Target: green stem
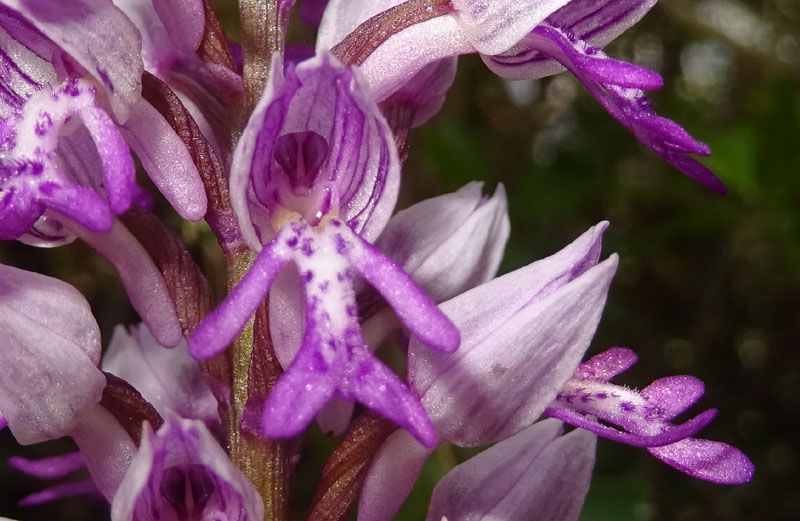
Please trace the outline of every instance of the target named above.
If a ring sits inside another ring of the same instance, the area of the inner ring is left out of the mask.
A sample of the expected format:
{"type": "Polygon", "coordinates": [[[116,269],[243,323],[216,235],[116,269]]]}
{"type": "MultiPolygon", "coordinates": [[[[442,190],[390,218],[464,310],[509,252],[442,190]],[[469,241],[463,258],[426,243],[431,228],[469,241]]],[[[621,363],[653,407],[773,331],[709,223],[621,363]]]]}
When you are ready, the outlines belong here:
{"type": "MultiPolygon", "coordinates": [[[[233,379],[232,386],[232,408],[229,420],[228,430],[231,455],[232,459],[237,463],[245,457],[242,451],[240,430],[239,426],[243,417],[245,405],[248,398],[248,375],[253,346],[254,320],[250,319],[234,342],[231,350],[233,379]]],[[[228,290],[232,290],[244,276],[254,261],[255,255],[249,250],[245,249],[231,254],[227,257],[228,265],[228,290]]]]}
{"type": "Polygon", "coordinates": [[[278,0],[239,0],[239,8],[242,50],[244,59],[243,76],[245,88],[245,93],[240,112],[240,128],[243,128],[250,114],[254,109],[269,78],[271,63],[273,55],[276,51],[282,51],[283,45],[283,34],[278,5],[278,0]]]}

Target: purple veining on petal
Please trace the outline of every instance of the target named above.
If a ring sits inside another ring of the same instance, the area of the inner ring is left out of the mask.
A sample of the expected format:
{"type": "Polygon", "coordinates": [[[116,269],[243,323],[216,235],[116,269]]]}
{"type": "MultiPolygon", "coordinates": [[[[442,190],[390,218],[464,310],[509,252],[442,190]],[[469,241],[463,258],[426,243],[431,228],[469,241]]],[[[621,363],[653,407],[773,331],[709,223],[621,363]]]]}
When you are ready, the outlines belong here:
{"type": "Polygon", "coordinates": [[[635,356],[629,349],[615,348],[590,359],[577,369],[573,378],[568,381],[544,414],[556,418],[604,437],[634,446],[647,447],[652,454],[674,467],[692,476],[719,483],[741,483],[749,480],[752,475],[752,464],[740,451],[725,444],[690,438],[716,417],[716,410],[710,409],[679,425],[670,422],[690,407],[703,395],[704,387],[700,380],[690,376],[677,376],[658,379],[640,392],[609,383],[611,377],[624,371],[635,363],[635,356]]]}
{"type": "Polygon", "coordinates": [[[660,87],[660,77],[655,73],[640,67],[611,59],[601,49],[592,47],[568,31],[546,25],[540,25],[522,40],[512,54],[485,57],[486,64],[500,75],[511,78],[530,77],[536,73],[537,69],[529,69],[528,64],[543,59],[554,59],[569,70],[581,81],[600,104],[618,121],[632,132],[643,143],[664,159],[691,178],[716,192],[725,193],[725,187],[709,169],[689,155],[708,156],[711,151],[707,144],[697,141],[675,122],[657,115],[642,91],[660,87]]]}
{"type": "Polygon", "coordinates": [[[572,0],[566,5],[548,17],[546,23],[569,30],[577,36],[595,46],[603,46],[637,22],[656,4],[656,0],[572,0]]]}
{"type": "Polygon", "coordinates": [[[560,252],[468,291],[442,304],[442,309],[451,317],[461,333],[462,344],[456,353],[447,354],[421,349],[417,341],[412,340],[409,346],[408,379],[422,401],[441,437],[462,446],[476,446],[504,439],[535,422],[577,367],[595,331],[618,260],[615,254],[602,262],[593,264],[606,223],[602,223],[587,232],[560,252]]]}
{"type": "MultiPolygon", "coordinates": [[[[142,65],[140,34],[128,18],[109,0],[75,0],[59,3],[24,0],[6,0],[5,4],[51,42],[58,46],[58,55],[66,54],[84,72],[66,76],[79,78],[89,72],[106,87],[110,103],[119,122],[125,122],[130,108],[140,97],[142,65]]],[[[12,36],[30,48],[43,47],[42,43],[31,40],[45,40],[30,30],[23,32],[14,27],[12,36]]],[[[57,67],[59,61],[63,63],[66,59],[52,53],[46,58],[57,67]]],[[[37,54],[44,57],[37,48],[37,54]]]]}
{"type": "Polygon", "coordinates": [[[112,504],[112,520],[203,519],[222,519],[236,521],[255,521],[263,518],[263,506],[257,492],[232,462],[202,422],[179,419],[172,416],[156,434],[146,430],[139,450],[133,459],[112,504]]]}
{"type": "Polygon", "coordinates": [[[355,69],[342,67],[331,54],[324,53],[294,66],[287,64],[284,81],[274,76],[265,89],[265,97],[254,112],[234,155],[231,179],[232,200],[242,229],[271,225],[254,221],[254,206],[262,207],[274,221],[287,212],[300,213],[312,223],[328,213],[337,216],[355,231],[368,240],[374,239],[387,222],[395,203],[399,184],[399,163],[392,135],[371,94],[355,69]],[[297,171],[296,153],[294,163],[285,163],[288,141],[317,135],[298,151],[305,150],[314,163],[313,185],[304,167],[297,171]]]}

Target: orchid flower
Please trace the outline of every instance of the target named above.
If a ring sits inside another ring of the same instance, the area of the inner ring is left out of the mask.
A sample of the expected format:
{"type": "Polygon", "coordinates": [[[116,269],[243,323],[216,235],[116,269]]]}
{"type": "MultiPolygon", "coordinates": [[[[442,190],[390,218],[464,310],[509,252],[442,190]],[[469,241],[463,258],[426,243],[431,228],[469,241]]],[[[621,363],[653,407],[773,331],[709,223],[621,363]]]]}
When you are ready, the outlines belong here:
{"type": "Polygon", "coordinates": [[[379,291],[410,330],[426,344],[449,352],[457,349],[459,334],[447,318],[398,266],[366,241],[376,236],[386,222],[396,199],[399,168],[396,153],[386,124],[354,68],[343,68],[331,55],[322,54],[287,70],[285,79],[280,77],[280,65],[273,66],[271,79],[235,151],[231,181],[232,195],[240,226],[252,249],[261,251],[247,274],[221,305],[194,331],[189,341],[190,352],[201,359],[214,355],[229,344],[265,297],[276,275],[289,261],[297,265],[305,295],[305,334],[299,352],[276,384],[264,406],[263,429],[266,436],[285,437],[299,433],[334,395],[346,400],[356,399],[412,432],[422,443],[433,444],[433,429],[421,405],[399,379],[372,355],[361,334],[353,284],[357,273],[379,291]]]}
{"type": "Polygon", "coordinates": [[[253,486],[235,466],[202,422],[171,417],[155,434],[147,427],[142,437],[141,446],[132,460],[112,504],[111,521],[149,521],[195,519],[223,519],[227,521],[261,521],[263,517],[263,506],[260,498],[253,486]]]}
{"type": "MultiPolygon", "coordinates": [[[[448,441],[461,446],[480,446],[506,439],[533,424],[555,397],[563,384],[573,373],[589,344],[599,321],[609,286],[617,265],[616,254],[600,263],[601,237],[608,223],[599,223],[558,253],[469,290],[443,303],[441,307],[455,323],[462,335],[462,344],[456,353],[436,353],[422,348],[414,338],[409,345],[408,381],[430,415],[436,431],[438,442],[448,441]]],[[[401,430],[389,436],[371,465],[359,504],[359,520],[376,521],[391,519],[409,492],[422,466],[434,449],[422,446],[401,430]],[[390,474],[394,486],[386,487],[386,479],[390,474]]]]}
{"type": "Polygon", "coordinates": [[[660,88],[663,82],[658,74],[648,69],[609,58],[601,48],[642,18],[657,0],[594,1],[588,0],[500,0],[489,3],[477,0],[414,0],[403,2],[396,0],[369,1],[330,0],[322,21],[317,42],[317,50],[330,49],[344,53],[358,64],[378,100],[388,98],[411,83],[414,76],[434,62],[462,54],[479,53],[490,69],[506,79],[537,79],[566,69],[573,73],[610,114],[657,154],[694,180],[722,194],[726,189],[711,171],[690,155],[710,155],[709,146],[694,139],[679,125],[655,114],[643,91],[660,88]],[[363,23],[379,25],[383,18],[392,27],[383,39],[370,46],[357,28],[363,23]]]}
{"type": "MultiPolygon", "coordinates": [[[[34,184],[57,185],[56,195],[25,193],[25,205],[18,200],[15,205],[25,210],[28,222],[44,207],[51,208],[93,231],[109,231],[111,213],[123,214],[135,198],[143,193],[134,183],[134,170],[128,147],[134,150],[153,181],[182,217],[193,220],[200,219],[206,212],[206,197],[199,175],[181,141],[164,119],[141,96],[142,57],[140,35],[131,22],[108,0],[82,0],[56,5],[16,1],[0,6],[0,49],[2,53],[2,99],[6,145],[4,169],[20,170],[20,165],[44,163],[48,176],[34,184]],[[79,117],[88,133],[73,125],[62,127],[73,113],[79,117]],[[109,198],[105,208],[89,190],[98,191],[109,198]],[[99,86],[103,95],[96,102],[96,90],[99,86]],[[162,140],[148,139],[157,131],[162,140]],[[62,156],[70,154],[78,161],[68,160],[62,156]],[[96,152],[86,145],[94,141],[96,152]]],[[[32,179],[30,172],[23,169],[16,176],[32,179]]]]}
{"type": "MultiPolygon", "coordinates": [[[[607,383],[610,378],[631,366],[636,357],[628,350],[613,350],[579,365],[599,320],[608,287],[616,267],[616,256],[598,264],[604,222],[582,235],[561,252],[464,293],[441,305],[462,332],[462,345],[456,354],[434,353],[419,348],[414,339],[409,347],[409,381],[430,415],[440,440],[463,446],[476,446],[511,439],[545,413],[601,436],[649,449],[656,457],[694,477],[725,484],[749,482],[753,466],[741,452],[727,444],[690,438],[712,420],[717,411],[709,410],[677,426],[670,421],[702,396],[702,382],[689,376],[660,379],[640,393],[607,383]],[[619,431],[600,423],[595,418],[622,427],[619,431]]],[[[423,447],[402,431],[390,435],[370,467],[359,505],[360,521],[389,520],[404,500],[423,465],[434,449],[423,447]],[[386,486],[389,475],[393,486],[386,486]]],[[[523,484],[513,496],[520,502],[525,496],[523,484]]],[[[476,493],[474,503],[495,504],[476,493]]],[[[513,510],[523,503],[511,502],[506,508],[513,510]]]]}

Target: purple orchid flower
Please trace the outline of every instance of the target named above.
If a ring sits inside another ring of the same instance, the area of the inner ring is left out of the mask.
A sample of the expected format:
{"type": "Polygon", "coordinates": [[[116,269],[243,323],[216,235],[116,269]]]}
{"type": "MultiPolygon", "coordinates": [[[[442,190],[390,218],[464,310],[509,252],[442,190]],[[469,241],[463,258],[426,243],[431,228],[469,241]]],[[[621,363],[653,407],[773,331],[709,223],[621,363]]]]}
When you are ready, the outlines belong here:
{"type": "MultiPolygon", "coordinates": [[[[455,354],[427,352],[412,338],[409,347],[408,381],[431,417],[439,442],[448,441],[460,446],[479,446],[507,439],[534,423],[573,373],[589,344],[599,321],[611,279],[616,271],[617,259],[615,255],[600,263],[601,237],[608,223],[600,223],[556,254],[469,290],[440,306],[461,330],[462,344],[455,354]]],[[[402,430],[389,436],[376,456],[365,482],[358,509],[360,521],[390,520],[410,491],[422,466],[434,450],[420,445],[402,430]],[[387,476],[392,476],[393,487],[385,487],[387,476]]]]}
{"type": "Polygon", "coordinates": [[[194,420],[182,420],[172,416],[155,434],[147,427],[138,451],[131,462],[112,504],[111,521],[149,521],[203,519],[223,519],[227,521],[260,521],[263,517],[263,507],[260,497],[249,481],[235,466],[202,422],[194,420]]]}
{"type": "Polygon", "coordinates": [[[230,343],[267,294],[276,275],[290,261],[297,266],[305,294],[305,333],[302,346],[264,404],[263,432],[270,437],[287,437],[299,433],[334,395],[345,400],[357,399],[412,432],[424,444],[433,444],[433,429],[422,407],[400,379],[372,355],[361,334],[354,291],[354,276],[359,274],[382,294],[406,326],[426,344],[449,352],[458,348],[459,334],[450,321],[398,266],[367,242],[382,230],[396,201],[399,167],[390,131],[354,68],[342,68],[331,55],[323,54],[287,69],[285,80],[280,73],[280,64],[274,64],[271,79],[236,149],[231,178],[232,199],[242,229],[252,249],[261,251],[252,267],[226,300],[199,325],[189,340],[190,353],[202,359],[214,355],[230,343]]]}
{"type": "MultiPolygon", "coordinates": [[[[594,334],[616,264],[616,255],[599,263],[601,239],[606,223],[600,223],[557,254],[482,285],[441,305],[462,333],[462,345],[456,354],[440,354],[421,349],[413,339],[409,347],[409,382],[430,415],[440,440],[463,446],[475,446],[511,439],[545,413],[602,436],[638,446],[644,446],[663,461],[694,477],[726,484],[746,483],[752,475],[752,465],[740,451],[725,444],[690,438],[710,421],[717,411],[707,411],[680,425],[670,423],[702,394],[702,383],[690,377],[663,378],[639,393],[606,383],[611,377],[628,368],[635,358],[629,350],[613,351],[578,365],[594,334]],[[622,428],[616,430],[591,418],[595,416],[622,428]]],[[[432,449],[421,446],[401,430],[389,436],[372,463],[359,504],[359,521],[390,520],[406,496],[432,449]]],[[[521,493],[511,495],[521,500],[522,486],[513,488],[521,493]]],[[[506,506],[513,511],[516,502],[506,506]]]]}
{"type": "Polygon", "coordinates": [[[643,91],[660,88],[663,82],[658,74],[645,68],[611,59],[600,48],[641,19],[657,1],[653,0],[596,1],[592,0],[538,0],[485,2],[476,0],[454,0],[449,3],[436,0],[383,0],[378,2],[330,0],[323,19],[317,43],[317,50],[336,48],[337,44],[346,46],[348,34],[371,17],[389,16],[392,8],[403,9],[407,19],[419,21],[397,29],[366,55],[356,58],[378,101],[387,98],[410,83],[415,75],[433,62],[457,55],[478,52],[492,71],[507,79],[537,79],[566,69],[573,73],[612,116],[634,133],[637,138],[657,154],[694,180],[722,194],[726,189],[711,171],[690,155],[710,155],[709,146],[694,139],[679,125],[655,114],[643,91]]]}
{"type": "Polygon", "coordinates": [[[610,378],[627,370],[638,359],[633,351],[623,348],[614,348],[595,356],[580,365],[550,406],[543,413],[604,437],[632,445],[647,447],[649,452],[666,463],[691,476],[721,484],[742,484],[752,479],[754,467],[744,454],[725,443],[691,438],[691,434],[712,420],[717,412],[710,409],[679,426],[672,426],[671,421],[695,403],[704,394],[704,385],[699,379],[689,376],[676,376],[659,379],[640,391],[609,383],[610,378]]]}
{"type": "MultiPolygon", "coordinates": [[[[12,114],[22,112],[23,105],[34,121],[52,119],[55,137],[65,118],[76,113],[90,133],[71,131],[68,139],[57,140],[53,137],[41,151],[54,161],[56,156],[74,155],[81,163],[61,166],[61,174],[74,184],[107,193],[112,212],[119,215],[143,192],[134,185],[133,168],[128,146],[136,153],[154,183],[181,216],[191,220],[198,220],[205,214],[207,201],[199,175],[184,144],[157,111],[141,98],[142,55],[140,34],[129,20],[108,0],[78,0],[65,4],[46,2],[7,2],[8,6],[0,6],[0,48],[3,57],[2,102],[12,114]],[[76,90],[72,82],[78,81],[82,90],[90,89],[91,99],[79,105],[61,96],[42,105],[48,91],[76,90]],[[88,73],[101,88],[101,106],[95,102],[95,87],[85,81],[88,73]],[[97,147],[95,152],[85,145],[93,139],[97,147]],[[94,121],[85,118],[92,107],[94,121]],[[102,167],[95,159],[99,151],[102,167]],[[151,139],[155,131],[161,139],[151,139]]],[[[6,134],[18,137],[10,142],[35,142],[31,128],[15,128],[15,119],[6,119],[6,134]]],[[[74,219],[81,213],[73,208],[82,204],[92,210],[90,195],[82,194],[81,198],[73,197],[69,218],[74,219]]],[[[107,218],[99,224],[107,231],[111,220],[107,218]]],[[[26,159],[17,155],[10,158],[14,164],[26,159]]],[[[45,122],[39,128],[42,132],[50,125],[45,122]]]]}

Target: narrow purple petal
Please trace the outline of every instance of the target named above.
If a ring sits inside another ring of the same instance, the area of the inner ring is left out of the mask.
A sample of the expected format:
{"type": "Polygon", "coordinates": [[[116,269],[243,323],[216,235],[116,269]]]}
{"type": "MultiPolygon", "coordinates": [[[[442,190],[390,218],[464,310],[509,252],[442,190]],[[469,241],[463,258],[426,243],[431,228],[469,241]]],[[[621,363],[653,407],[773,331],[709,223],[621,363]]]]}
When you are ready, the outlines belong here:
{"type": "Polygon", "coordinates": [[[585,380],[573,378],[566,382],[545,414],[592,431],[599,435],[637,446],[656,446],[668,444],[693,435],[708,424],[716,415],[716,410],[709,410],[680,425],[673,425],[670,420],[688,408],[702,393],[702,382],[691,377],[673,377],[657,381],[649,395],[621,386],[593,379],[585,380]],[[681,384],[685,384],[687,389],[681,389],[681,384]]]}
{"type": "Polygon", "coordinates": [[[110,207],[115,214],[125,213],[130,207],[132,201],[135,184],[135,168],[127,146],[113,121],[103,110],[94,105],[90,105],[79,111],[78,115],[94,141],[100,156],[105,174],[105,189],[110,207]]]}
{"type": "Polygon", "coordinates": [[[465,521],[530,519],[533,512],[537,521],[577,521],[589,487],[595,456],[596,438],[587,432],[576,430],[562,436],[560,421],[544,420],[501,442],[454,468],[439,482],[434,490],[426,521],[439,521],[444,518],[465,521]]]}
{"type": "Polygon", "coordinates": [[[30,506],[37,505],[59,499],[68,498],[81,495],[97,493],[97,488],[91,480],[63,483],[55,485],[44,490],[27,496],[20,500],[18,506],[30,506]]]}
{"type": "Polygon", "coordinates": [[[235,338],[264,299],[275,277],[290,260],[286,243],[286,234],[278,234],[270,243],[264,246],[251,267],[241,281],[218,307],[197,327],[189,338],[188,347],[191,355],[199,359],[206,359],[225,349],[235,338]]]}
{"type": "Polygon", "coordinates": [[[459,331],[447,315],[437,308],[435,303],[414,283],[410,276],[376,248],[354,234],[350,234],[353,248],[349,255],[350,260],[359,272],[384,298],[405,325],[423,344],[447,352],[453,352],[458,348],[460,341],[459,331]]]}
{"type": "Polygon", "coordinates": [[[391,521],[409,494],[425,462],[433,451],[417,442],[408,432],[399,430],[389,436],[378,451],[369,468],[360,496],[358,507],[358,521],[391,521]]]}
{"type": "Polygon", "coordinates": [[[0,332],[7,342],[6,348],[0,350],[0,409],[18,443],[28,444],[60,437],[70,432],[83,414],[99,401],[106,380],[96,366],[99,360],[100,348],[99,329],[84,298],[76,289],[56,279],[6,266],[0,265],[0,332]]]}
{"type": "Polygon", "coordinates": [[[568,33],[554,27],[542,25],[536,28],[520,42],[520,48],[524,50],[522,59],[518,53],[508,56],[490,57],[485,60],[488,66],[500,74],[515,77],[530,77],[535,73],[525,67],[529,60],[535,61],[536,56],[526,57],[524,53],[532,50],[559,62],[577,77],[601,105],[618,121],[632,132],[643,143],[668,162],[696,181],[719,193],[725,193],[725,187],[708,169],[687,154],[710,155],[710,149],[707,145],[694,139],[681,127],[672,121],[657,115],[641,90],[659,86],[659,79],[656,74],[649,75],[641,68],[609,59],[601,49],[591,47],[568,33]]]}
{"type": "Polygon", "coordinates": [[[164,25],[173,42],[184,52],[190,53],[196,51],[202,40],[205,27],[205,21],[203,5],[203,0],[153,0],[153,7],[164,25]]]}
{"type": "Polygon", "coordinates": [[[90,189],[75,185],[65,185],[61,186],[54,186],[39,196],[41,202],[54,211],[84,227],[88,232],[101,233],[107,233],[111,231],[113,223],[113,217],[106,203],[100,195],[90,189]]]}
{"type": "Polygon", "coordinates": [[[13,457],[8,460],[9,465],[29,475],[44,479],[50,479],[62,477],[85,467],[83,459],[79,451],[58,456],[32,460],[19,457],[13,457]]]}
{"type": "Polygon", "coordinates": [[[76,226],[72,226],[72,231],[106,258],[116,269],[134,307],[160,344],[171,347],[177,345],[182,338],[182,331],[174,304],[171,298],[163,276],[143,246],[120,221],[115,219],[112,230],[108,233],[90,233],[76,226]]]}
{"type": "Polygon", "coordinates": [[[204,186],[190,154],[181,139],[158,111],[145,101],[141,100],[132,110],[131,116],[122,128],[123,135],[140,160],[149,177],[177,212],[185,219],[195,221],[203,218],[207,208],[207,198],[204,186]]]}
{"type": "Polygon", "coordinates": [[[140,35],[134,26],[110,0],[72,0],[68,2],[54,3],[48,0],[9,0],[4,4],[20,13],[40,31],[58,45],[96,78],[107,90],[112,107],[119,121],[123,122],[127,119],[130,108],[139,100],[141,86],[140,78],[143,70],[140,35]]]}
{"type": "Polygon", "coordinates": [[[582,380],[592,380],[606,382],[615,376],[624,372],[635,364],[638,358],[634,351],[628,348],[614,347],[594,356],[588,360],[580,364],[573,377],[582,380]]]}
{"type": "Polygon", "coordinates": [[[753,465],[750,461],[741,451],[724,443],[700,439],[686,439],[679,442],[662,447],[649,448],[649,452],[666,463],[691,476],[716,483],[733,485],[745,483],[751,480],[755,470],[753,465]]]}
{"type": "Polygon", "coordinates": [[[144,324],[140,324],[127,329],[117,325],[110,343],[103,357],[102,366],[103,370],[123,379],[135,387],[150,404],[154,406],[160,415],[165,418],[173,413],[183,418],[201,420],[210,425],[219,421],[217,402],[208,385],[197,361],[189,355],[186,342],[182,340],[176,347],[168,349],[159,344],[144,324]]]}
{"type": "Polygon", "coordinates": [[[596,435],[629,445],[639,447],[658,447],[671,444],[690,437],[697,433],[704,428],[718,415],[715,409],[707,410],[695,417],[679,425],[671,425],[665,430],[656,434],[637,433],[627,432],[605,425],[597,420],[575,411],[564,408],[551,408],[546,408],[543,414],[560,420],[591,432],[596,435]]]}

